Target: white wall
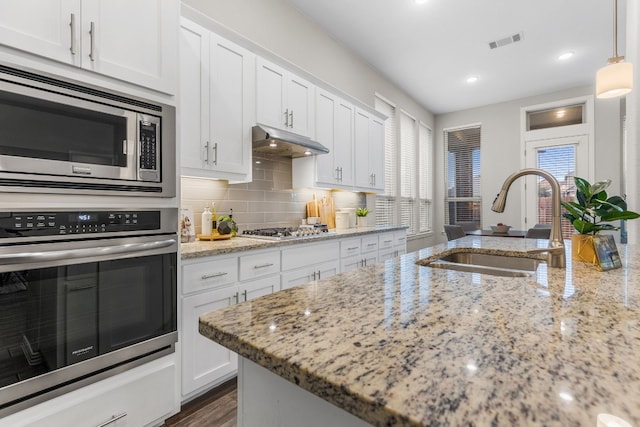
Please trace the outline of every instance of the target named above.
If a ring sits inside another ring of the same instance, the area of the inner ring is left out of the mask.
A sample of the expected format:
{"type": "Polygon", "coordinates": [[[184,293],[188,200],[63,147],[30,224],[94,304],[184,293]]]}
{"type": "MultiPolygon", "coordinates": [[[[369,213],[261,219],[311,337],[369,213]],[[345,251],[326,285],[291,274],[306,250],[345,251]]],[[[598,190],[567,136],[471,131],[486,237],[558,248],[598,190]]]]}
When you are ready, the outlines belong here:
{"type": "MultiPolygon", "coordinates": [[[[638,169],[640,165],[640,149],[638,145],[640,141],[640,27],[640,2],[636,0],[627,0],[627,33],[626,44],[627,52],[625,52],[626,60],[632,63],[634,67],[634,90],[626,98],[627,126],[628,149],[626,159],[628,206],[631,211],[640,212],[640,173],[638,169]]],[[[629,232],[628,237],[628,243],[640,243],[640,219],[627,223],[629,232]]]]}
{"type": "MultiPolygon", "coordinates": [[[[494,197],[499,191],[506,177],[515,171],[524,167],[521,163],[521,141],[520,112],[523,107],[594,94],[594,87],[588,86],[496,104],[488,106],[445,114],[437,116],[434,138],[436,159],[440,159],[435,170],[436,177],[444,177],[443,129],[474,123],[481,123],[481,163],[482,219],[484,227],[500,222],[511,224],[521,224],[524,215],[521,211],[520,188],[515,185],[511,187],[505,211],[501,215],[490,210],[494,197]]],[[[611,178],[614,182],[611,187],[612,194],[618,194],[620,182],[620,160],[621,156],[620,133],[620,100],[595,100],[595,179],[611,178]]],[[[445,192],[445,179],[435,179],[440,184],[435,190],[435,200],[443,200],[445,192]]],[[[444,219],[443,210],[437,210],[434,229],[439,230],[443,229],[444,219]]],[[[439,234],[440,241],[446,240],[444,233],[439,234]]]]}

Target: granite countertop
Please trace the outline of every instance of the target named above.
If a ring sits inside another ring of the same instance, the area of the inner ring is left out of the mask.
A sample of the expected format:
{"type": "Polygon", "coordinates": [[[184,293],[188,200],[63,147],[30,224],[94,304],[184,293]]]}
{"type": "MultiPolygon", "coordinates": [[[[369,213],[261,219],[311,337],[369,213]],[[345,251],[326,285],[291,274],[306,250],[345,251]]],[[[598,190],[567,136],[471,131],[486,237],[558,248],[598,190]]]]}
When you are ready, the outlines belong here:
{"type": "Polygon", "coordinates": [[[197,241],[181,244],[181,259],[186,259],[225,254],[256,249],[263,249],[298,244],[308,243],[346,237],[353,237],[361,235],[406,229],[406,226],[378,226],[376,227],[362,227],[339,230],[332,229],[330,234],[311,237],[311,238],[276,241],[243,237],[236,237],[226,240],[204,241],[197,241]]]}
{"type": "Polygon", "coordinates": [[[534,276],[517,278],[492,276],[419,266],[416,261],[444,251],[472,247],[480,251],[522,252],[547,243],[541,240],[488,237],[467,237],[356,270],[276,293],[201,316],[199,332],[286,379],[374,425],[440,426],[531,425],[558,426],[595,426],[598,413],[610,413],[640,427],[640,245],[619,245],[624,268],[601,273],[592,265],[572,261],[567,246],[567,269],[552,269],[541,263],[534,276]]]}

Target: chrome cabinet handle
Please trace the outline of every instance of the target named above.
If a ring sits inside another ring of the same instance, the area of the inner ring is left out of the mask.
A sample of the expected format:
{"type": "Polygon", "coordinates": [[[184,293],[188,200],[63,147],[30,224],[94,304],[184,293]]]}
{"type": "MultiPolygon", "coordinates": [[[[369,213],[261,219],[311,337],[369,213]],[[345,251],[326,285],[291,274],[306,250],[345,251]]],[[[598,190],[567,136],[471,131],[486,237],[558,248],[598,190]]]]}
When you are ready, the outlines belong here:
{"type": "Polygon", "coordinates": [[[289,111],[287,108],[284,113],[285,117],[285,127],[289,127],[289,111]]]}
{"type": "Polygon", "coordinates": [[[89,33],[90,35],[90,51],[89,56],[91,61],[95,61],[95,23],[91,20],[89,33]]]}
{"type": "Polygon", "coordinates": [[[347,248],[348,251],[350,251],[358,249],[358,247],[351,247],[347,248]]]}
{"type": "Polygon", "coordinates": [[[312,274],[312,278],[314,278],[311,280],[316,280],[316,273],[315,270],[312,274]]]}
{"type": "Polygon", "coordinates": [[[392,240],[384,240],[383,243],[392,243],[392,240]]]}
{"type": "Polygon", "coordinates": [[[96,426],[97,427],[104,427],[117,421],[118,420],[123,418],[127,416],[127,414],[126,412],[118,415],[114,415],[108,420],[96,426]]]}
{"type": "Polygon", "coordinates": [[[213,162],[213,165],[217,165],[218,155],[218,142],[214,143],[213,150],[215,154],[213,162]]]}
{"type": "Polygon", "coordinates": [[[318,271],[318,280],[322,279],[321,278],[321,271],[318,271]]]}
{"type": "Polygon", "coordinates": [[[366,247],[370,247],[378,245],[375,243],[370,243],[366,245],[368,246],[366,247]]]}
{"type": "Polygon", "coordinates": [[[265,264],[260,265],[256,265],[255,264],[254,269],[257,269],[269,267],[275,265],[272,263],[267,263],[265,264]]]}
{"type": "Polygon", "coordinates": [[[340,181],[340,170],[339,172],[340,168],[338,167],[336,167],[335,170],[336,173],[335,178],[338,181],[340,181]]]}
{"type": "Polygon", "coordinates": [[[244,298],[244,301],[248,301],[247,300],[248,293],[246,289],[245,289],[242,294],[244,298]]]}
{"type": "Polygon", "coordinates": [[[75,41],[76,25],[75,14],[71,12],[70,19],[70,27],[71,37],[70,50],[72,55],[76,55],[76,39],[75,41]]]}
{"type": "Polygon", "coordinates": [[[209,162],[209,158],[208,154],[209,150],[209,141],[206,141],[205,145],[204,146],[204,153],[203,158],[205,163],[208,164],[209,162]]]}
{"type": "Polygon", "coordinates": [[[289,114],[290,114],[290,127],[292,128],[294,127],[293,110],[291,110],[289,114]]]}
{"type": "Polygon", "coordinates": [[[239,300],[239,292],[236,292],[234,296],[232,297],[234,298],[236,303],[237,303],[241,302],[239,300]]]}
{"type": "Polygon", "coordinates": [[[208,274],[202,275],[201,278],[202,280],[206,280],[206,279],[219,277],[229,274],[226,272],[218,272],[220,273],[208,274]]]}

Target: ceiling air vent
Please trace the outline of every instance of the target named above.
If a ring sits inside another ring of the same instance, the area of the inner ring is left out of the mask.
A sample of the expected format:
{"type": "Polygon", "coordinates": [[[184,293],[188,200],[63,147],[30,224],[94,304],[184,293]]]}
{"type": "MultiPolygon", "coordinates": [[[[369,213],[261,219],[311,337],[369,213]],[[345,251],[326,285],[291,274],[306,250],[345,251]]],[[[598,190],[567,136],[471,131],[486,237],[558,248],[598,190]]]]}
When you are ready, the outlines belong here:
{"type": "Polygon", "coordinates": [[[505,46],[510,44],[513,43],[519,42],[523,40],[523,34],[524,33],[520,32],[507,37],[502,38],[498,40],[494,41],[488,43],[490,49],[496,49],[496,48],[505,46]]]}

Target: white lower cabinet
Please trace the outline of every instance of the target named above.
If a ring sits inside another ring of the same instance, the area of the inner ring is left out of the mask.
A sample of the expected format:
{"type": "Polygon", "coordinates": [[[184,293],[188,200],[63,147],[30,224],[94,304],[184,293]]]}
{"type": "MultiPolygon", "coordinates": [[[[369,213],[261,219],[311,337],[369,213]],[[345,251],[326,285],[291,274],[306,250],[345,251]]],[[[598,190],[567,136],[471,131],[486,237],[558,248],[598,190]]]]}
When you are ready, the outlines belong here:
{"type": "Polygon", "coordinates": [[[378,234],[365,235],[367,236],[342,239],[340,243],[340,272],[346,272],[357,268],[375,264],[378,260],[378,234]]]}
{"type": "Polygon", "coordinates": [[[235,374],[237,370],[237,354],[201,335],[198,329],[199,317],[206,313],[278,291],[280,287],[280,249],[275,249],[243,252],[239,255],[226,255],[206,257],[184,263],[182,269],[183,286],[181,335],[182,349],[182,398],[188,399],[224,381],[235,374]]]}
{"type": "Polygon", "coordinates": [[[379,236],[379,250],[378,261],[382,262],[388,259],[394,258],[406,253],[406,230],[400,230],[400,231],[381,233],[379,236]]]}
{"type": "Polygon", "coordinates": [[[281,288],[285,289],[315,280],[325,279],[339,273],[339,244],[337,240],[326,241],[302,245],[296,245],[282,250],[282,277],[281,288]]]}
{"type": "Polygon", "coordinates": [[[0,419],[0,427],[50,426],[54,427],[79,426],[137,427],[160,424],[175,408],[176,367],[174,355],[169,355],[101,381],[31,407],[23,411],[0,419]]]}
{"type": "Polygon", "coordinates": [[[201,335],[198,330],[198,319],[200,315],[235,304],[237,296],[237,289],[234,285],[225,288],[184,297],[182,303],[182,316],[183,320],[182,331],[182,396],[188,396],[195,392],[218,382],[223,378],[232,374],[237,370],[237,354],[201,335]]]}

